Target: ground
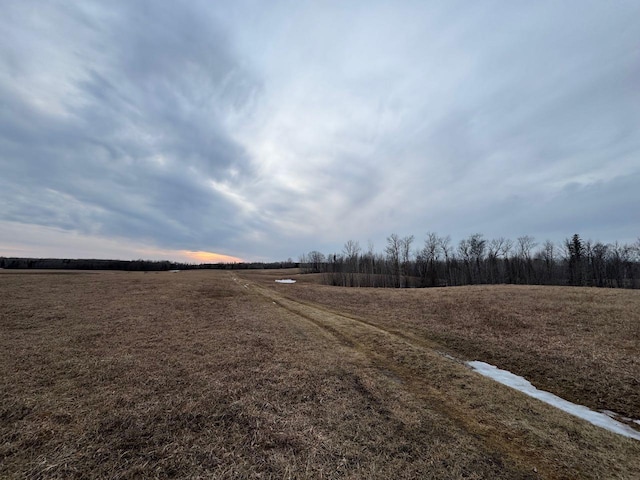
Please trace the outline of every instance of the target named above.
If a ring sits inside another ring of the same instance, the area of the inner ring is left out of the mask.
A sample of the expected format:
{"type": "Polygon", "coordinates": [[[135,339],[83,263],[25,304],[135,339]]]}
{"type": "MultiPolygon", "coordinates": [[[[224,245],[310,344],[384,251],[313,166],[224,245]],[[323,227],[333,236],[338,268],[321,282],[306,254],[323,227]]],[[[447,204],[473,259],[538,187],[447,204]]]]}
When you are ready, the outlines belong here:
{"type": "Polygon", "coordinates": [[[291,272],[194,271],[174,273],[0,272],[0,478],[160,477],[211,478],[640,478],[640,442],[600,429],[485,378],[465,367],[463,360],[483,360],[527,377],[538,386],[577,402],[639,418],[640,292],[556,287],[468,287],[420,290],[351,289],[319,285],[314,276],[291,272]],[[296,284],[277,284],[273,280],[292,277],[296,284]]]}

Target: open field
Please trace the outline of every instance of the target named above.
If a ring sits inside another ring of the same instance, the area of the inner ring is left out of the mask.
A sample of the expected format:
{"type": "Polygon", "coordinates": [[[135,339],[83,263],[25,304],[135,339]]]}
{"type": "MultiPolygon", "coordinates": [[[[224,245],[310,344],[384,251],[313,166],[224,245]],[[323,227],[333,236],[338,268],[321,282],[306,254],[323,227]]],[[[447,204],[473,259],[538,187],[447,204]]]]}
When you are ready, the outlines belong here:
{"type": "MultiPolygon", "coordinates": [[[[367,320],[387,329],[437,342],[444,351],[449,351],[466,359],[479,359],[525,376],[541,388],[598,410],[609,409],[636,419],[640,419],[640,291],[570,287],[524,286],[515,285],[479,286],[427,289],[369,289],[337,288],[312,284],[318,277],[314,275],[298,275],[296,289],[278,289],[292,298],[367,320]]],[[[266,272],[252,274],[253,280],[269,285],[278,274],[266,272]]]]}
{"type": "Polygon", "coordinates": [[[460,360],[480,359],[523,375],[540,387],[574,401],[640,418],[640,292],[551,287],[469,287],[423,290],[346,289],[315,284],[313,276],[295,276],[297,284],[275,284],[284,272],[195,271],[175,273],[8,274],[1,271],[0,284],[0,478],[172,477],[222,478],[640,478],[640,442],[605,431],[471,372],[460,360]]]}

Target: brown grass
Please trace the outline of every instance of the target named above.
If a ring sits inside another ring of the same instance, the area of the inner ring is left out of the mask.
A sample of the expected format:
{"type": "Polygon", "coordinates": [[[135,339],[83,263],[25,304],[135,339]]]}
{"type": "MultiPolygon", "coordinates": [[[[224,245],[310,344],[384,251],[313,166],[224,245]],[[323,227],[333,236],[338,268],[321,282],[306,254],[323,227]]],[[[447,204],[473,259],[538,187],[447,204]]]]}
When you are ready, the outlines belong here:
{"type": "Polygon", "coordinates": [[[368,320],[378,325],[437,342],[442,349],[461,358],[482,360],[526,377],[538,387],[597,410],[607,409],[640,420],[640,291],[636,290],[533,286],[478,286],[432,289],[393,290],[389,289],[356,289],[309,285],[306,276],[298,276],[302,281],[294,292],[296,300],[311,302],[368,320]]]}
{"type": "MultiPolygon", "coordinates": [[[[332,289],[311,284],[274,285],[273,278],[282,278],[284,272],[252,274],[212,271],[171,273],[29,274],[0,275],[0,478],[172,477],[189,478],[539,478],[633,478],[640,475],[640,443],[611,434],[494,384],[436,353],[441,347],[462,356],[474,343],[492,342],[485,350],[499,352],[501,343],[484,330],[500,331],[504,326],[471,326],[485,336],[460,333],[452,320],[464,296],[470,305],[482,300],[496,309],[510,311],[509,295],[478,289],[477,299],[445,290],[412,292],[332,289]],[[424,303],[410,304],[411,296],[428,295],[434,305],[440,297],[443,306],[404,315],[424,303]],[[444,327],[437,327],[436,311],[441,313],[444,327]]],[[[581,352],[588,341],[552,330],[549,352],[563,347],[581,352]]],[[[613,345],[597,361],[603,364],[633,355],[638,336],[626,357],[613,345]]],[[[590,326],[609,336],[607,320],[590,326]]]]}

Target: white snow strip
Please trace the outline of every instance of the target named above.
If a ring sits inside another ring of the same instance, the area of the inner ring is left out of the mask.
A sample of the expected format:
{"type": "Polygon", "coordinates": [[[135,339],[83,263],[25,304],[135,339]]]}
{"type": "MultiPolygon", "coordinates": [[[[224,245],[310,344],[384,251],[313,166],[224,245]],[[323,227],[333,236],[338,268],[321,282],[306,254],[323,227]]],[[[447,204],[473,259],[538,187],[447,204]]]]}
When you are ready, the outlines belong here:
{"type": "Polygon", "coordinates": [[[170,273],[178,273],[181,271],[179,270],[169,270],[170,273]]]}
{"type": "Polygon", "coordinates": [[[290,279],[281,279],[279,280],[275,280],[276,283],[291,284],[296,283],[296,280],[290,279]]]}
{"type": "Polygon", "coordinates": [[[635,430],[629,426],[615,420],[603,413],[594,411],[584,406],[575,404],[559,397],[549,392],[539,390],[524,378],[481,361],[470,361],[465,363],[479,373],[509,387],[513,388],[573,415],[583,419],[595,425],[610,431],[633,439],[640,440],[640,432],[635,430]]]}

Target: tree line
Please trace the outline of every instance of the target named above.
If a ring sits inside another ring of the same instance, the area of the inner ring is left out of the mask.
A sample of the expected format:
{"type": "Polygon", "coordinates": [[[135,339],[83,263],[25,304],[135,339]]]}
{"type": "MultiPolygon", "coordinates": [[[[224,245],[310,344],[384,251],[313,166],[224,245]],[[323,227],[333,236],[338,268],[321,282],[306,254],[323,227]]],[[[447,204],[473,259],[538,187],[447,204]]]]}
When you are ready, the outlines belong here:
{"type": "Polygon", "coordinates": [[[640,288],[640,238],[634,244],[607,244],[582,239],[578,233],[558,244],[548,240],[540,244],[531,236],[525,235],[514,241],[506,238],[487,239],[481,234],[473,234],[454,245],[450,237],[431,232],[426,235],[423,245],[415,248],[415,236],[389,235],[383,253],[375,252],[372,243],[364,250],[357,241],[348,240],[340,253],[325,255],[318,251],[312,251],[300,257],[302,272],[322,274],[325,284],[358,287],[392,287],[396,288],[450,286],[482,284],[514,284],[590,286],[620,288],[640,288]]]}
{"type": "Polygon", "coordinates": [[[217,263],[195,264],[165,261],[141,260],[72,259],[44,258],[0,257],[0,268],[11,269],[46,269],[69,270],[109,270],[132,271],[160,271],[206,269],[275,269],[299,267],[299,264],[290,259],[282,262],[217,263]]]}

